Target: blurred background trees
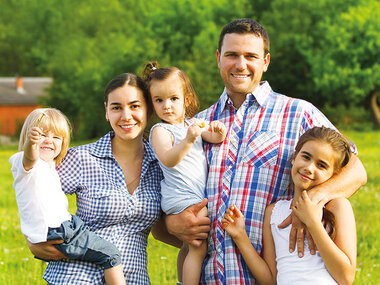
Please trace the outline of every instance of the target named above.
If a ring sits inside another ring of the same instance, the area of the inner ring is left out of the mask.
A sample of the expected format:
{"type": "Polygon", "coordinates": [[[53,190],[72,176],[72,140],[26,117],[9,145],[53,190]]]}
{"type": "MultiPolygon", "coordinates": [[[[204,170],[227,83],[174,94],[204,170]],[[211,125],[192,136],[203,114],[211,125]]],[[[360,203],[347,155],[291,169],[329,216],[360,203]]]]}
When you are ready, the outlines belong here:
{"type": "MultiPolygon", "coordinates": [[[[325,112],[334,123],[339,124],[343,119],[334,110],[351,110],[350,114],[362,112],[364,120],[370,125],[371,115],[375,126],[380,126],[380,117],[378,109],[380,73],[380,9],[378,0],[336,0],[332,1],[284,0],[263,1],[189,0],[142,1],[134,0],[84,0],[80,1],[44,0],[0,0],[0,76],[13,76],[17,73],[23,76],[51,76],[54,81],[45,104],[61,109],[74,122],[76,138],[93,138],[101,136],[109,128],[104,119],[103,90],[109,80],[118,74],[128,72],[140,74],[146,61],[156,60],[163,66],[177,66],[187,72],[200,98],[202,110],[216,101],[223,89],[215,56],[219,34],[223,26],[233,19],[245,17],[256,19],[267,29],[271,40],[271,64],[264,78],[269,81],[275,91],[310,101],[325,112]]],[[[355,117],[346,123],[358,124],[355,117]]]]}

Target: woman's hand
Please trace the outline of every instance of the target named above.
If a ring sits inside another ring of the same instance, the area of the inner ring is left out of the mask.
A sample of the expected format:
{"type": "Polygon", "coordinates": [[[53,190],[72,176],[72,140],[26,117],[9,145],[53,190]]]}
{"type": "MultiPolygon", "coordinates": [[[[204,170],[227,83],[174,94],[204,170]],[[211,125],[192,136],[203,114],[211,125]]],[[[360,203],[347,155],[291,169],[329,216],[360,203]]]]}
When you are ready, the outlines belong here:
{"type": "Polygon", "coordinates": [[[30,250],[35,256],[46,260],[56,260],[67,259],[67,257],[53,245],[58,244],[64,243],[63,242],[63,240],[50,240],[46,242],[36,243],[31,243],[31,242],[27,240],[27,243],[30,250]]]}

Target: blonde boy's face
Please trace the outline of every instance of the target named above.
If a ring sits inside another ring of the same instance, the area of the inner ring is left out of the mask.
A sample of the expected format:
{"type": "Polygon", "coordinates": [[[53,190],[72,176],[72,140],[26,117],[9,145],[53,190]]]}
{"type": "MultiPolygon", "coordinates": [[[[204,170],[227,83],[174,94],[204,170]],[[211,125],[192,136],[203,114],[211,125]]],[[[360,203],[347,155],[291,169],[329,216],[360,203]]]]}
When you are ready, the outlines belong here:
{"type": "Polygon", "coordinates": [[[43,132],[43,133],[40,140],[39,147],[40,158],[46,162],[50,164],[54,164],[54,162],[55,158],[59,155],[62,149],[63,138],[60,136],[52,132],[43,132]]]}

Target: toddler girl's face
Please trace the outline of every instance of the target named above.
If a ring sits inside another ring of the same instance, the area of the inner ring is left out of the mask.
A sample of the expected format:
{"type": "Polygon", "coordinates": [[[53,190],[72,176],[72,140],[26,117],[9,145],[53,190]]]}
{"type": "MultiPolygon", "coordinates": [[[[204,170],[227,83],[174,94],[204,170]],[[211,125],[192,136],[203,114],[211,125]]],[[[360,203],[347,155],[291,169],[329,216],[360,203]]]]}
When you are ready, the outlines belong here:
{"type": "Polygon", "coordinates": [[[62,147],[63,138],[60,136],[52,132],[46,132],[44,131],[41,135],[41,137],[39,147],[40,158],[46,162],[50,164],[54,163],[55,158],[60,154],[62,147]]]}
{"type": "Polygon", "coordinates": [[[293,166],[292,169],[292,177],[295,187],[302,190],[306,190],[312,187],[320,184],[326,181],[333,175],[334,171],[334,152],[332,148],[329,144],[318,141],[309,141],[305,143],[292,161],[293,166]]]}
{"type": "Polygon", "coordinates": [[[183,126],[185,115],[184,96],[182,83],[178,76],[173,75],[162,81],[153,80],[151,84],[150,89],[151,96],[154,109],[158,117],[163,121],[170,124],[183,126]]]}

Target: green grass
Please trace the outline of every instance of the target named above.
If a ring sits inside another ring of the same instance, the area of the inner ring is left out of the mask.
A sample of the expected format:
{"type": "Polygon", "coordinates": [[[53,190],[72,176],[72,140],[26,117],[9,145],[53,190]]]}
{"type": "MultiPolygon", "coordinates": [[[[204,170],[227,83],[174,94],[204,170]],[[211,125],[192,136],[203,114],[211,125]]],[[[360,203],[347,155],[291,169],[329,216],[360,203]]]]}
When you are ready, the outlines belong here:
{"type": "MultiPolygon", "coordinates": [[[[359,156],[367,171],[368,183],[357,192],[350,200],[353,206],[356,218],[358,238],[358,254],[355,284],[379,284],[380,276],[380,240],[378,236],[380,232],[380,195],[377,190],[380,184],[380,132],[347,132],[343,133],[351,140],[355,142],[359,150],[359,156]]],[[[41,277],[46,264],[33,258],[26,245],[25,240],[20,231],[18,211],[12,187],[13,181],[8,160],[11,155],[16,152],[17,147],[0,147],[0,225],[0,284],[46,284],[41,277]]],[[[155,240],[150,235],[148,247],[148,268],[152,284],[175,284],[176,278],[176,257],[179,250],[155,240]]],[[[69,195],[70,212],[75,213],[75,198],[69,195]]]]}

